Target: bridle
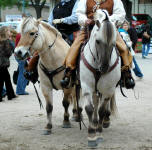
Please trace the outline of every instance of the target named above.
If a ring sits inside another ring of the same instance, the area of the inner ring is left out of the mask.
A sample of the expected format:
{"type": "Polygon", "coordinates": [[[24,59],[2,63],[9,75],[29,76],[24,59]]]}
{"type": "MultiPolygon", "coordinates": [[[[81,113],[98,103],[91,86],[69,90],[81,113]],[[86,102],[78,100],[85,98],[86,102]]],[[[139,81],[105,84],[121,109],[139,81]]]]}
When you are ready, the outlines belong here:
{"type": "MultiPolygon", "coordinates": [[[[28,52],[31,56],[31,48],[33,45],[33,44],[39,35],[39,27],[38,26],[38,31],[34,33],[36,34],[35,35],[27,51],[28,51],[28,52]]],[[[41,54],[52,48],[56,41],[58,34],[57,32],[56,35],[56,36],[52,44],[49,45],[47,49],[43,51],[38,53],[39,56],[41,54]]],[[[33,57],[35,57],[34,55],[33,57]]]]}

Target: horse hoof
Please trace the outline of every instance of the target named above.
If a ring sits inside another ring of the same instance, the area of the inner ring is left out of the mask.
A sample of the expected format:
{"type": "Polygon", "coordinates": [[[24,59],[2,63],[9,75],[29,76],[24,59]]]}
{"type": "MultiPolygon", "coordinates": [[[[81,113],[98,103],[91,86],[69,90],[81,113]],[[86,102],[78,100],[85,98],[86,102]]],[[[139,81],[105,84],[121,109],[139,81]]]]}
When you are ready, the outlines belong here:
{"type": "Polygon", "coordinates": [[[108,128],[110,126],[110,122],[107,122],[103,123],[103,128],[108,128]]]}
{"type": "Polygon", "coordinates": [[[65,122],[67,123],[63,123],[62,128],[71,128],[71,125],[69,121],[69,123],[65,122]]]}
{"type": "Polygon", "coordinates": [[[96,140],[94,141],[90,140],[92,141],[88,141],[88,147],[92,148],[96,148],[98,145],[97,141],[96,140]]]}
{"type": "Polygon", "coordinates": [[[97,140],[98,145],[99,143],[103,142],[103,137],[98,137],[97,140]]]}
{"type": "Polygon", "coordinates": [[[43,133],[43,135],[51,135],[51,130],[45,130],[43,133]]]}
{"type": "Polygon", "coordinates": [[[71,119],[71,120],[76,122],[77,117],[73,116],[71,119]]]}

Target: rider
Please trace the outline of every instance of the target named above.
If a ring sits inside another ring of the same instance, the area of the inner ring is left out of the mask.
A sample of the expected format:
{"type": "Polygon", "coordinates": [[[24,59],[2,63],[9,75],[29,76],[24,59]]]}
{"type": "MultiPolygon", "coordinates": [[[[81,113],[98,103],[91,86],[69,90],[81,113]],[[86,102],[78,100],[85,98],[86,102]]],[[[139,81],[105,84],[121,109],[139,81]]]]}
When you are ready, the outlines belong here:
{"type": "MultiPolygon", "coordinates": [[[[54,8],[51,12],[49,17],[48,20],[49,24],[51,25],[55,25],[56,28],[63,34],[68,36],[71,41],[73,41],[73,35],[72,33],[79,30],[78,19],[76,13],[77,6],[78,4],[78,0],[61,0],[54,8]]],[[[38,57],[32,57],[27,67],[26,67],[28,71],[33,71],[37,65],[38,59],[38,57]]]]}
{"type": "Polygon", "coordinates": [[[53,25],[60,31],[63,36],[63,38],[66,34],[72,42],[73,40],[73,32],[77,31],[79,30],[78,19],[76,13],[77,6],[78,4],[78,0],[61,0],[54,8],[51,12],[49,18],[48,17],[48,22],[52,25],[53,25]]]}
{"type": "MultiPolygon", "coordinates": [[[[70,48],[65,60],[64,64],[66,67],[65,75],[63,79],[62,81],[61,79],[61,84],[63,87],[67,87],[69,85],[70,77],[73,69],[74,71],[74,68],[75,70],[77,57],[79,53],[79,49],[81,45],[85,40],[86,36],[85,27],[89,25],[94,25],[93,16],[97,9],[103,9],[107,10],[110,16],[109,17],[110,20],[115,23],[117,22],[121,22],[122,23],[124,21],[126,13],[125,12],[123,4],[121,0],[80,0],[78,4],[77,14],[78,16],[78,22],[82,29],[80,33],[77,37],[74,42],[70,48]]],[[[133,78],[132,79],[130,68],[132,60],[132,57],[128,51],[126,44],[124,42],[121,37],[119,33],[117,33],[117,38],[116,45],[119,51],[120,55],[122,59],[122,63],[123,65],[121,70],[125,77],[124,84],[127,89],[132,88],[136,85],[135,84],[133,78]]]]}

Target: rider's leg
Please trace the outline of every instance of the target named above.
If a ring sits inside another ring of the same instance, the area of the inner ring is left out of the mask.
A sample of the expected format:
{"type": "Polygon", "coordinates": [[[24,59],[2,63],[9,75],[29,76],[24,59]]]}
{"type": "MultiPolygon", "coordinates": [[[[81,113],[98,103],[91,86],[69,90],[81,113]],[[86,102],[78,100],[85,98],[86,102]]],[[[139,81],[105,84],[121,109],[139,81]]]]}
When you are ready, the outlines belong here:
{"type": "Polygon", "coordinates": [[[64,88],[68,86],[69,85],[70,77],[72,73],[72,72],[75,68],[76,67],[76,63],[79,52],[80,47],[83,42],[84,42],[85,38],[85,31],[81,30],[83,31],[80,31],[80,32],[70,48],[64,62],[65,67],[66,65],[65,75],[63,79],[61,81],[61,86],[64,88]]]}
{"type": "Polygon", "coordinates": [[[36,52],[30,60],[28,64],[25,68],[27,71],[32,71],[36,69],[38,63],[39,57],[39,56],[36,52]]]}
{"type": "Polygon", "coordinates": [[[119,51],[120,55],[122,58],[123,63],[122,70],[122,74],[124,75],[125,81],[124,79],[125,83],[124,84],[127,89],[134,88],[135,84],[135,83],[132,77],[130,69],[132,62],[132,57],[125,43],[121,37],[119,33],[117,33],[117,36],[116,45],[119,51]]]}

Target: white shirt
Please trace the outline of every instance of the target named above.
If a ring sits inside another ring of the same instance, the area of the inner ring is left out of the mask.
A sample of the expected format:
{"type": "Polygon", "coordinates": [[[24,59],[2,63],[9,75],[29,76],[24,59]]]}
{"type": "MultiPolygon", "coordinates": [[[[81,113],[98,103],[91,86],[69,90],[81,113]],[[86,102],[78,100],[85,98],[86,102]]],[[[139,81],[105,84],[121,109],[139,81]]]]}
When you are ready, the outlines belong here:
{"type": "MultiPolygon", "coordinates": [[[[109,17],[112,22],[116,22],[117,21],[121,23],[123,23],[123,22],[125,18],[126,14],[123,4],[121,0],[113,0],[114,4],[113,8],[113,12],[111,16],[109,16],[109,17]]],[[[78,7],[76,12],[78,17],[78,23],[80,26],[84,26],[85,25],[85,21],[88,19],[86,13],[86,4],[87,0],[79,0],[78,7]]]]}

